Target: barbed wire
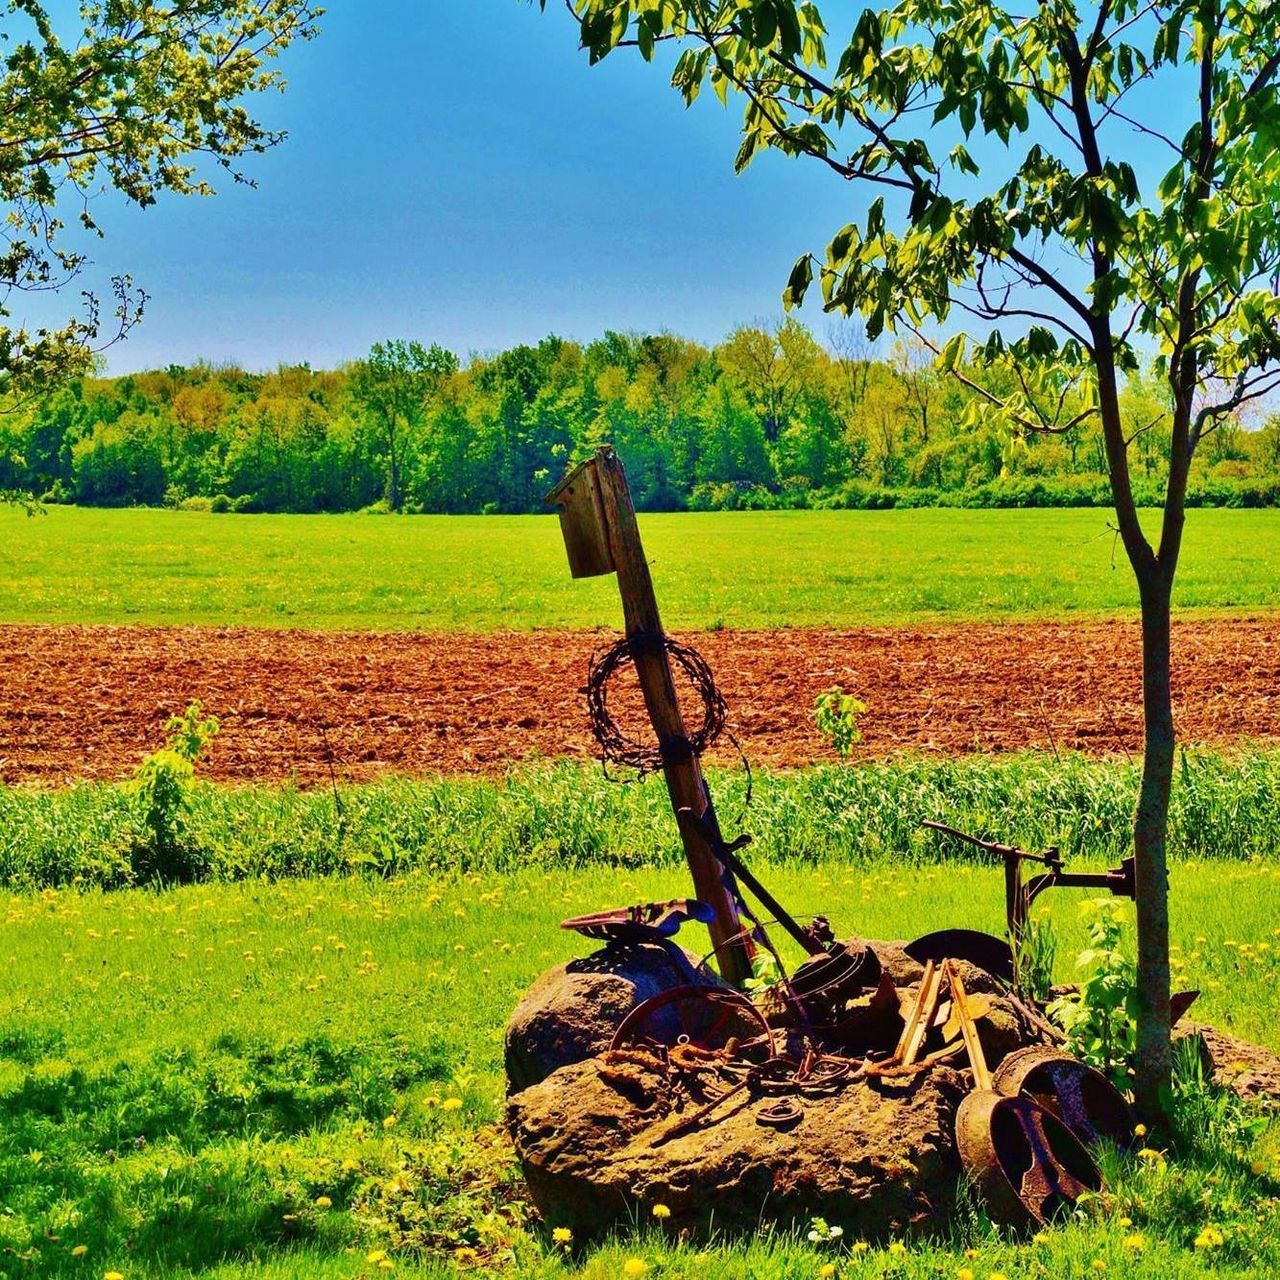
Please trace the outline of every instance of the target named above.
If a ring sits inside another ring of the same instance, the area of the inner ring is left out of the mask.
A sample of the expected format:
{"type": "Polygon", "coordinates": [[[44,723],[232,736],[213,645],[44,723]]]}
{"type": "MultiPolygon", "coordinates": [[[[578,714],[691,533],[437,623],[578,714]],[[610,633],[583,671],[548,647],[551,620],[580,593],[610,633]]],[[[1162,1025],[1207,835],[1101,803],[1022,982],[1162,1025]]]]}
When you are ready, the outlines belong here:
{"type": "Polygon", "coordinates": [[[701,723],[680,743],[666,745],[667,759],[676,751],[700,757],[726,730],[727,706],[706,660],[695,650],[664,636],[642,634],[623,638],[591,657],[586,691],[591,732],[600,749],[602,762],[636,770],[641,776],[660,769],[664,763],[664,749],[661,743],[633,738],[618,723],[609,708],[609,685],[618,673],[635,663],[635,653],[664,651],[677,669],[687,679],[703,708],[701,723]]]}

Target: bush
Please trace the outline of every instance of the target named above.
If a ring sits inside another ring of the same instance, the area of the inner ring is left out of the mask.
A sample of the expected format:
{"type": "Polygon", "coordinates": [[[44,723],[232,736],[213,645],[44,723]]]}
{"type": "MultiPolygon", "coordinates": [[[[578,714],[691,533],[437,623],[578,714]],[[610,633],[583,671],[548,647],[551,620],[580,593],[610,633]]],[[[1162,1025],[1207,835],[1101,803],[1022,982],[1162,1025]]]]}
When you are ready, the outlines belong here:
{"type": "Polygon", "coordinates": [[[226,493],[219,493],[210,500],[209,510],[214,513],[226,513],[232,511],[232,500],[226,493]]]}
{"type": "Polygon", "coordinates": [[[202,496],[192,496],[182,500],[179,505],[179,510],[208,513],[214,510],[213,503],[217,500],[202,496]]]}

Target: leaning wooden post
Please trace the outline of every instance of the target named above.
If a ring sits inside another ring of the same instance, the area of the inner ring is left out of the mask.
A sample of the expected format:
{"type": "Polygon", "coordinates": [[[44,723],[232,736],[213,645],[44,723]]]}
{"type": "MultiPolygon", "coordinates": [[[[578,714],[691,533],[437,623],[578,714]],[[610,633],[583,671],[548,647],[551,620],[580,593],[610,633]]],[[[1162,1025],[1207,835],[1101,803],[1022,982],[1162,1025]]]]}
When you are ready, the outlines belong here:
{"type": "Polygon", "coordinates": [[[657,603],[623,466],[613,447],[606,446],[567,475],[546,499],[558,507],[572,575],[576,578],[617,572],[626,632],[648,715],[658,738],[669,795],[678,818],[686,810],[696,820],[678,822],[697,897],[712,907],[715,914],[709,927],[723,977],[738,986],[751,976],[753,947],[741,923],[728,876],[708,842],[720,840],[718,824],[697,757],[691,752],[664,639],[657,603]]]}

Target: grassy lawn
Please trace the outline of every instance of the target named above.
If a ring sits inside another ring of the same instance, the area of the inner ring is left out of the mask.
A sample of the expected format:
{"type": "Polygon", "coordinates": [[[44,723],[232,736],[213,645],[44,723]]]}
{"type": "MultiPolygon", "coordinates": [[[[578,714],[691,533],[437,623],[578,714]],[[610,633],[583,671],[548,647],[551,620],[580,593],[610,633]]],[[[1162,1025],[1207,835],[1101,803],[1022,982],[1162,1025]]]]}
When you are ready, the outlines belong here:
{"type": "MultiPolygon", "coordinates": [[[[0,506],[0,621],[282,626],[386,630],[617,626],[618,604],[612,578],[571,583],[555,517],[232,516],[162,511],[53,508],[37,519],[0,506]]],[[[641,519],[666,622],[675,628],[900,624],[951,620],[1092,617],[1137,609],[1132,577],[1101,510],[922,511],[747,513],[656,515],[641,519]]],[[[1280,606],[1280,511],[1191,511],[1176,604],[1187,611],[1263,610],[1280,606]]]]}
{"type": "MultiPolygon", "coordinates": [[[[387,881],[348,877],[111,893],[51,892],[2,896],[5,965],[0,982],[0,1271],[9,1277],[142,1278],[432,1276],[451,1271],[459,1248],[478,1250],[483,1274],[613,1277],[634,1257],[655,1277],[816,1277],[828,1258],[795,1237],[765,1234],[750,1242],[678,1243],[647,1227],[570,1257],[553,1247],[521,1209],[519,1182],[497,1124],[502,1111],[501,1032],[508,1012],[537,972],[589,945],[555,927],[561,916],[616,902],[684,893],[680,869],[595,867],[442,880],[419,872],[387,881]]],[[[975,1217],[900,1255],[885,1246],[833,1258],[844,1277],[954,1277],[966,1266],[978,1277],[1271,1276],[1280,1265],[1280,1215],[1273,1134],[1247,1149],[1208,1131],[1227,1122],[1211,1107],[1188,1160],[1112,1159],[1108,1170],[1116,1200],[1030,1241],[1007,1241],[975,1217]],[[1220,1225],[1226,1242],[1211,1250],[1193,1246],[1203,1224],[1220,1225]]],[[[1280,904],[1280,864],[1221,862],[1177,865],[1174,886],[1180,981],[1203,988],[1201,1015],[1275,1046],[1280,1006],[1273,933],[1280,904]]],[[[999,926],[999,873],[985,867],[926,865],[911,869],[879,860],[861,867],[761,868],[799,913],[827,909],[838,926],[876,936],[905,936],[950,923],[999,926]]],[[[1084,939],[1075,894],[1053,899],[1062,975],[1084,939]]]]}

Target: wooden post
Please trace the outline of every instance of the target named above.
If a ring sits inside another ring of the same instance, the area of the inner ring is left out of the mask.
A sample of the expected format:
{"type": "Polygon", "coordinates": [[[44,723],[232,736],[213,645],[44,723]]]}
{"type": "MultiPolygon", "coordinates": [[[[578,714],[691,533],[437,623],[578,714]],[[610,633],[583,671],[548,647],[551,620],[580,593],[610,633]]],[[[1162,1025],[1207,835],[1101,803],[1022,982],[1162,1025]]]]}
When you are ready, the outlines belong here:
{"type": "Polygon", "coordinates": [[[752,974],[753,945],[744,933],[731,887],[732,878],[713,853],[708,842],[720,840],[719,827],[698,759],[691,753],[667,652],[660,642],[664,635],[654,590],[623,466],[614,449],[607,445],[569,474],[546,499],[558,504],[573,576],[617,572],[627,637],[648,714],[658,738],[668,792],[677,817],[686,810],[694,820],[678,823],[697,898],[711,905],[715,914],[709,927],[723,978],[739,987],[752,974]],[[592,512],[600,526],[593,527],[592,512]]]}

